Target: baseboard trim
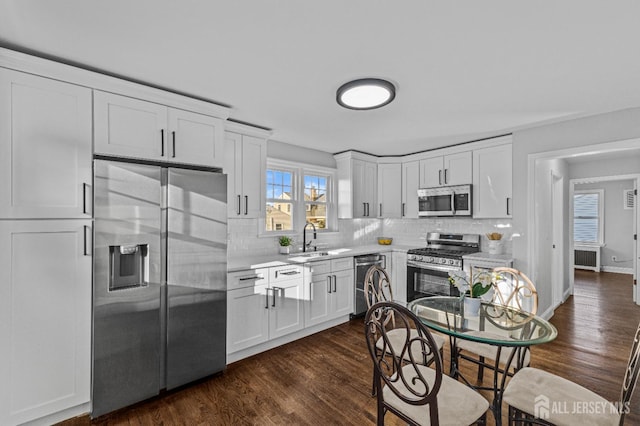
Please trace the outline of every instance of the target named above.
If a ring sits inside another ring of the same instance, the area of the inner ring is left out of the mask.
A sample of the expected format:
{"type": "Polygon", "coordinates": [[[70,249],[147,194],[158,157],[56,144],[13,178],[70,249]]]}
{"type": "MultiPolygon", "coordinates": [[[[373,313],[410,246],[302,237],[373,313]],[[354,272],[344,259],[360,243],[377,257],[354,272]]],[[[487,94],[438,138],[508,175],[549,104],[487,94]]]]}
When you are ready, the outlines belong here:
{"type": "Polygon", "coordinates": [[[626,274],[633,275],[633,268],[618,267],[612,266],[603,266],[602,269],[603,272],[608,272],[626,274]]]}

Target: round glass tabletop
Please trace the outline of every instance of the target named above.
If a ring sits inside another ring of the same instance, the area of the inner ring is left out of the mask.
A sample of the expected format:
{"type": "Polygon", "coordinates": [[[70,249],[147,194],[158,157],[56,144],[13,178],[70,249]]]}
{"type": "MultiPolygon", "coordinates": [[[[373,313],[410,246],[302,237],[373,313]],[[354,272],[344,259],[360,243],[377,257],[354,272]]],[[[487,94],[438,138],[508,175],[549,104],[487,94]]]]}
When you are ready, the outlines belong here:
{"type": "Polygon", "coordinates": [[[487,344],[503,346],[530,346],[549,342],[555,339],[557,335],[557,329],[546,320],[540,317],[516,308],[492,304],[483,301],[477,306],[472,306],[471,302],[478,302],[478,299],[473,299],[443,296],[435,296],[416,299],[408,304],[409,309],[417,315],[426,326],[434,330],[451,336],[487,344]]]}

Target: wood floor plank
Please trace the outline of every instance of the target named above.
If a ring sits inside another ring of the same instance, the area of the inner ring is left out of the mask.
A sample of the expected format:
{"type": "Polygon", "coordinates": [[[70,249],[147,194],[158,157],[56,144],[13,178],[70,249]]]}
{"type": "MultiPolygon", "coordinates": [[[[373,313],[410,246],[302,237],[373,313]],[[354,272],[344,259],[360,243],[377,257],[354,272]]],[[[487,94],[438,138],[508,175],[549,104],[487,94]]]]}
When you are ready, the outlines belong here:
{"type": "MultiPolygon", "coordinates": [[[[365,344],[362,319],[358,319],[297,341],[229,365],[224,373],[92,421],[86,416],[63,422],[64,426],[89,425],[102,426],[141,425],[374,425],[376,417],[376,401],[370,396],[371,376],[371,363],[365,344]]],[[[558,338],[553,342],[532,348],[532,365],[559,375],[586,387],[613,401],[618,399],[633,334],[640,319],[640,309],[631,300],[631,279],[629,275],[576,271],[575,294],[557,309],[551,321],[558,328],[558,338]]],[[[627,425],[640,424],[640,399],[637,392],[632,401],[632,413],[627,418],[627,425]]],[[[389,413],[386,419],[389,425],[405,424],[389,413]]],[[[473,377],[475,370],[463,365],[463,374],[473,377]]],[[[448,365],[448,344],[445,348],[445,364],[448,365]]],[[[493,417],[488,415],[489,423],[493,425],[493,417]]],[[[485,382],[489,380],[490,374],[485,374],[485,382]]]]}

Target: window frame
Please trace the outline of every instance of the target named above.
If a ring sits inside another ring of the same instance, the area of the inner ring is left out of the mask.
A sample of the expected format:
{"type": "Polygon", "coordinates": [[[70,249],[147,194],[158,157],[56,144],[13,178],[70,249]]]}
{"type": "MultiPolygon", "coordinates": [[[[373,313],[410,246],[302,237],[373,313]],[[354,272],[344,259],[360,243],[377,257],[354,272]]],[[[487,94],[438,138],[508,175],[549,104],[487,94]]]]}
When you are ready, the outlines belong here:
{"type": "Polygon", "coordinates": [[[262,190],[265,192],[264,197],[264,213],[262,220],[261,232],[265,234],[272,234],[276,233],[281,234],[289,234],[294,233],[295,227],[295,217],[297,210],[296,203],[297,205],[298,184],[296,176],[297,171],[295,167],[291,167],[288,165],[279,163],[271,165],[268,162],[264,174],[264,184],[262,190]],[[267,186],[267,174],[269,170],[275,170],[281,172],[286,172],[291,173],[291,200],[287,201],[290,206],[293,213],[289,212],[287,213],[291,213],[291,230],[281,230],[275,229],[270,231],[266,229],[266,225],[267,203],[277,203],[283,201],[277,199],[269,198],[266,190],[267,186]]]}
{"type": "Polygon", "coordinates": [[[263,190],[265,193],[265,213],[261,219],[260,234],[265,236],[282,235],[293,235],[301,233],[306,223],[306,207],[307,203],[304,198],[304,176],[315,176],[326,177],[327,181],[326,190],[326,228],[316,230],[319,233],[337,232],[338,228],[336,195],[335,186],[337,173],[336,169],[327,167],[300,163],[296,163],[284,160],[267,158],[267,164],[265,170],[263,190]],[[273,201],[266,196],[266,180],[267,170],[279,170],[292,172],[292,190],[294,193],[292,197],[292,230],[276,230],[270,231],[266,229],[266,204],[273,201]]]}
{"type": "Polygon", "coordinates": [[[573,192],[572,207],[571,216],[572,214],[572,233],[571,237],[573,241],[574,245],[582,245],[586,246],[593,245],[598,245],[602,246],[604,243],[604,210],[605,194],[604,189],[585,189],[583,190],[576,190],[573,192]],[[598,195],[598,206],[597,241],[590,242],[582,241],[575,241],[575,222],[576,218],[575,213],[575,195],[596,194],[598,195]]]}

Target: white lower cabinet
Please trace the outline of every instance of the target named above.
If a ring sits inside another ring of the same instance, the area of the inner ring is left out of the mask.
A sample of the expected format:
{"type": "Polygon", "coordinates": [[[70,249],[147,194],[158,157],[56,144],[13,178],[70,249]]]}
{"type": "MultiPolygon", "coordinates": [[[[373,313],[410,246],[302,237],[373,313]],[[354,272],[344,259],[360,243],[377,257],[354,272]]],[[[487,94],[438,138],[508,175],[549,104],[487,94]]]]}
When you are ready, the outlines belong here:
{"type": "Polygon", "coordinates": [[[0,221],[0,342],[0,425],[21,424],[90,403],[91,358],[91,278],[92,274],[91,239],[91,220],[25,220],[21,221],[0,221]]]}
{"type": "Polygon", "coordinates": [[[306,302],[305,313],[305,326],[310,327],[343,316],[348,315],[353,312],[354,286],[353,257],[312,262],[305,268],[305,289],[304,298],[306,302]]]}
{"type": "Polygon", "coordinates": [[[227,353],[232,353],[267,341],[269,337],[269,311],[266,299],[268,284],[268,268],[229,273],[228,277],[227,308],[227,353]]]}
{"type": "Polygon", "coordinates": [[[301,266],[292,266],[265,268],[229,273],[228,278],[227,307],[227,353],[233,353],[300,330],[304,327],[302,294],[303,290],[303,271],[301,266]]]}

